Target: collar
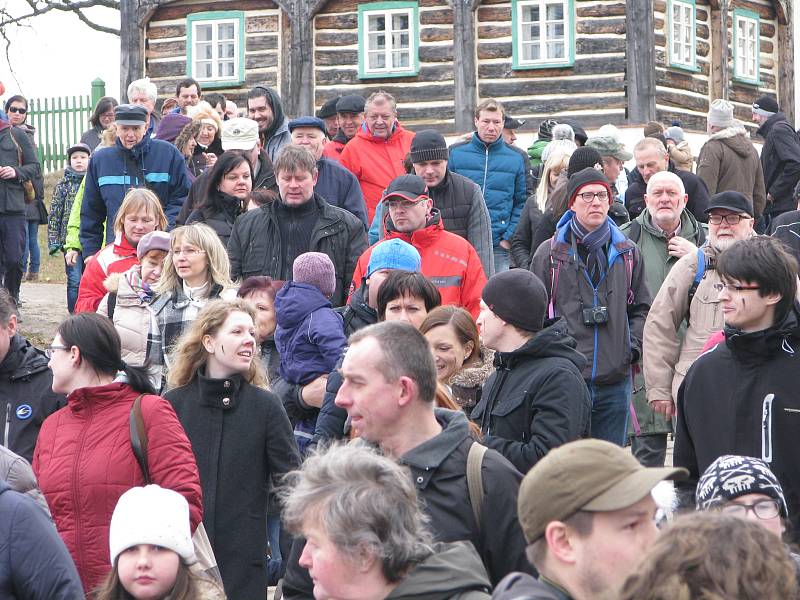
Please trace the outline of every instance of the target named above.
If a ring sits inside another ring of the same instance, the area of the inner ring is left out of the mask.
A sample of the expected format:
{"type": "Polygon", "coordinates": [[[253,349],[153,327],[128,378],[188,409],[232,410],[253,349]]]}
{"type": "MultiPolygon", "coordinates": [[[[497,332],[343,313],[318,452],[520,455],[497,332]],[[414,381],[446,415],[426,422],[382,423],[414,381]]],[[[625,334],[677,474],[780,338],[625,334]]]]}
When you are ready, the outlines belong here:
{"type": "Polygon", "coordinates": [[[210,286],[207,280],[203,285],[196,287],[191,287],[184,281],[182,281],[182,288],[184,294],[189,301],[194,301],[206,299],[209,294],[209,290],[210,286]]]}
{"type": "Polygon", "coordinates": [[[225,410],[231,409],[236,407],[238,402],[237,398],[243,382],[241,375],[234,375],[230,377],[218,379],[207,377],[204,372],[204,369],[199,369],[197,373],[200,400],[202,404],[210,407],[225,410]]]}
{"type": "Polygon", "coordinates": [[[425,489],[435,472],[441,465],[461,444],[469,435],[468,422],[463,412],[439,408],[435,408],[435,415],[437,420],[442,427],[441,433],[405,453],[400,457],[399,462],[410,467],[413,473],[415,482],[419,489],[425,489]]]}
{"type": "Polygon", "coordinates": [[[539,582],[549,587],[554,593],[557,596],[558,600],[572,600],[571,596],[567,590],[557,583],[546,577],[540,574],[539,577],[539,582]]]}
{"type": "Polygon", "coordinates": [[[403,240],[417,248],[420,248],[434,245],[440,238],[440,232],[444,230],[439,210],[433,207],[429,220],[424,228],[413,231],[412,233],[400,232],[393,229],[393,223],[387,213],[386,222],[386,239],[398,238],[403,240]]]}
{"type": "Polygon", "coordinates": [[[501,146],[505,144],[502,134],[494,142],[488,143],[484,142],[478,135],[477,131],[474,131],[472,139],[473,143],[479,147],[484,148],[491,150],[501,146]]]}

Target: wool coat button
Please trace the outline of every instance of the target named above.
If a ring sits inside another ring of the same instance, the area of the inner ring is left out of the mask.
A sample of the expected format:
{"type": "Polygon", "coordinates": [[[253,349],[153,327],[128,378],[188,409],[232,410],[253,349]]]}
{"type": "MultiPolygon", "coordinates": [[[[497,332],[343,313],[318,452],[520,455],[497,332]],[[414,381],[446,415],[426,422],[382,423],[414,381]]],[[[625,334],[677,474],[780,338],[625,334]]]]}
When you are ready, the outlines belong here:
{"type": "Polygon", "coordinates": [[[224,383],[224,387],[226,388],[230,388],[231,382],[226,380],[224,383]]]}
{"type": "Polygon", "coordinates": [[[222,401],[223,405],[227,407],[228,406],[230,405],[230,398],[226,398],[228,397],[222,399],[222,401]]]}

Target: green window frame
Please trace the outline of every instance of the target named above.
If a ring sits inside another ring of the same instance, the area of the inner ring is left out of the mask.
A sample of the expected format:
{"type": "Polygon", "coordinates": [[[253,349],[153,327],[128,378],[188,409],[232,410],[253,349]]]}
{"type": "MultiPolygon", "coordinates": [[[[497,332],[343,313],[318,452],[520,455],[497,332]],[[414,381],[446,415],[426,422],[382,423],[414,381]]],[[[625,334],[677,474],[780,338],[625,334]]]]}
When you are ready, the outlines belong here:
{"type": "Polygon", "coordinates": [[[204,89],[210,89],[235,86],[245,83],[245,19],[243,11],[210,11],[187,15],[187,75],[197,80],[204,89]]]}
{"type": "Polygon", "coordinates": [[[416,76],[419,72],[419,6],[417,1],[393,1],[362,4],[358,5],[358,70],[360,79],[386,78],[416,76]]]}
{"type": "Polygon", "coordinates": [[[733,15],[733,46],[734,80],[745,83],[756,85],[760,85],[760,16],[752,11],[736,8],[733,15]]]}
{"type": "Polygon", "coordinates": [[[696,52],[696,9],[695,0],[669,0],[667,5],[668,37],[667,41],[669,62],[670,67],[678,68],[698,72],[696,52]]]}
{"type": "Polygon", "coordinates": [[[574,64],[575,48],[575,33],[574,0],[512,0],[512,69],[538,69],[560,67],[569,67],[574,64]]]}

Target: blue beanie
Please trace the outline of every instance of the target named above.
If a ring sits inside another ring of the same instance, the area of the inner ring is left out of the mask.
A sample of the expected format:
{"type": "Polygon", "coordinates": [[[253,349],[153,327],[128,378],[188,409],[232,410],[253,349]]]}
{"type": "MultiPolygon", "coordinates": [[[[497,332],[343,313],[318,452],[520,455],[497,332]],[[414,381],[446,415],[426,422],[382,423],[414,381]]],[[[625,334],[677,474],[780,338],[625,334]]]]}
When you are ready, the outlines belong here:
{"type": "Polygon", "coordinates": [[[415,247],[397,238],[393,238],[379,243],[373,248],[368,265],[366,276],[368,278],[376,271],[384,269],[392,269],[419,272],[421,269],[421,256],[415,247]]]}

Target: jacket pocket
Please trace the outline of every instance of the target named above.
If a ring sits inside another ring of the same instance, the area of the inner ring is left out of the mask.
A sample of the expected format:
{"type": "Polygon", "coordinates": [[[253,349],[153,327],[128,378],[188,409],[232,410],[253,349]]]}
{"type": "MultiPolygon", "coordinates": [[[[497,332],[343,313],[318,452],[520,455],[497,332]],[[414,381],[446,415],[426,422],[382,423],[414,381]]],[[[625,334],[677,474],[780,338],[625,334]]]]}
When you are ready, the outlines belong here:
{"type": "Polygon", "coordinates": [[[524,392],[519,393],[513,394],[500,398],[496,403],[491,412],[492,416],[501,417],[506,417],[512,414],[522,419],[525,408],[525,402],[528,395],[524,392]]]}

